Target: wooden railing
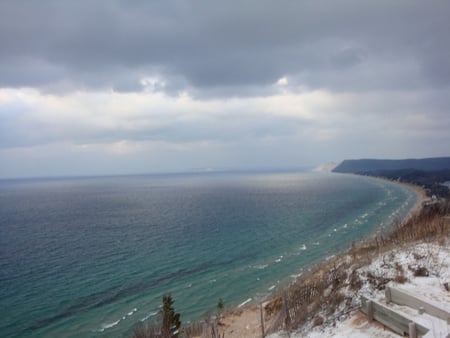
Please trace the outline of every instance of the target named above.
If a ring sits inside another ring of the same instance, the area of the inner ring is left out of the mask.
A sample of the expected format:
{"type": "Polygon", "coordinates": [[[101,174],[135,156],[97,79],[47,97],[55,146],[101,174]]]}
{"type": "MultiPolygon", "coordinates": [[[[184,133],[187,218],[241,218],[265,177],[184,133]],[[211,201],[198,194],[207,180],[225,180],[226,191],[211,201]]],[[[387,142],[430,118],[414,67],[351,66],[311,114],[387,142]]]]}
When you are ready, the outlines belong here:
{"type": "Polygon", "coordinates": [[[390,328],[395,332],[401,335],[409,334],[410,337],[415,338],[418,334],[422,336],[426,334],[429,330],[429,329],[417,323],[411,318],[404,314],[394,310],[381,303],[361,295],[361,311],[367,315],[370,320],[375,320],[390,328]]]}

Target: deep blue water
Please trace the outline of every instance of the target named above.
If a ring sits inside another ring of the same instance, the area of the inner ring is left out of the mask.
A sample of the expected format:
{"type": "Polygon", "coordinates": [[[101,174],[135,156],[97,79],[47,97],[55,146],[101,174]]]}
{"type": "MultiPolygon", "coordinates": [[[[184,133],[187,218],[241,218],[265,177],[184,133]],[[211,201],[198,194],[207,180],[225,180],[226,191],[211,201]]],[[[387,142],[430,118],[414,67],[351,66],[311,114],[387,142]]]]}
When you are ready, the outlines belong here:
{"type": "Polygon", "coordinates": [[[334,174],[300,173],[217,173],[211,174],[160,175],[93,178],[10,180],[0,181],[0,337],[125,337],[136,322],[155,320],[163,293],[171,293],[184,322],[200,318],[208,311],[213,311],[220,297],[227,306],[236,306],[249,299],[255,302],[266,297],[278,287],[296,278],[308,265],[350,245],[353,240],[369,235],[376,229],[386,228],[394,218],[402,218],[416,201],[416,193],[403,186],[371,178],[334,174]]]}

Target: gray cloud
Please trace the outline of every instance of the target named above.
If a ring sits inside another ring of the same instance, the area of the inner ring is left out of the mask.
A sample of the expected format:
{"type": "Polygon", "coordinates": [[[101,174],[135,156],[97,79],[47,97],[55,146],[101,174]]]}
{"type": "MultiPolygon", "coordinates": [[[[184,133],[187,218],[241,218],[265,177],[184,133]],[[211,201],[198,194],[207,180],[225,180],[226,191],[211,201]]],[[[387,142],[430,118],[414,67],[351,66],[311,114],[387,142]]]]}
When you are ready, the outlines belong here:
{"type": "Polygon", "coordinates": [[[425,82],[437,87],[448,86],[450,79],[450,47],[448,43],[450,4],[444,1],[378,1],[369,3],[357,1],[293,2],[253,1],[213,3],[205,1],[181,1],[167,2],[145,1],[80,1],[74,2],[48,0],[39,2],[5,1],[0,4],[0,85],[7,86],[57,87],[57,83],[65,83],[68,88],[113,88],[117,90],[132,91],[142,89],[139,82],[142,77],[157,74],[166,79],[168,92],[172,94],[187,89],[202,95],[243,95],[252,93],[251,87],[268,88],[280,77],[288,75],[304,86],[339,90],[342,81],[345,88],[381,88],[397,74],[404,77],[404,69],[399,62],[403,60],[415,70],[404,82],[396,81],[394,85],[401,88],[412,82],[419,84],[425,82]],[[367,83],[367,78],[360,74],[370,72],[375,79],[367,83]]]}
{"type": "Polygon", "coordinates": [[[450,142],[450,45],[447,40],[450,30],[450,2],[409,0],[364,2],[355,0],[330,1],[295,1],[245,0],[241,2],[112,0],[86,1],[45,0],[39,1],[0,1],[0,171],[0,176],[62,174],[105,173],[117,168],[115,173],[178,170],[195,167],[230,167],[293,166],[358,157],[408,157],[447,156],[450,142]]]}

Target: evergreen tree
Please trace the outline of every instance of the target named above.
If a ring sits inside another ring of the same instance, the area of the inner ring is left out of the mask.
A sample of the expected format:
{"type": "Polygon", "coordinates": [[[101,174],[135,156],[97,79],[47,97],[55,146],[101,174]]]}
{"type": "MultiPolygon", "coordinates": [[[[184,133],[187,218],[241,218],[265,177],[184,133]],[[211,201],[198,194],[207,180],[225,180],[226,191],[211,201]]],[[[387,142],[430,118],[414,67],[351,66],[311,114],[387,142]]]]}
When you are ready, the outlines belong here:
{"type": "Polygon", "coordinates": [[[219,298],[217,306],[218,312],[218,317],[220,318],[222,314],[224,308],[224,304],[222,298],[219,298]]]}
{"type": "Polygon", "coordinates": [[[173,337],[177,338],[181,324],[180,318],[180,314],[175,312],[173,305],[174,301],[171,296],[167,294],[163,296],[162,320],[162,330],[161,328],[162,337],[166,338],[173,337]]]}

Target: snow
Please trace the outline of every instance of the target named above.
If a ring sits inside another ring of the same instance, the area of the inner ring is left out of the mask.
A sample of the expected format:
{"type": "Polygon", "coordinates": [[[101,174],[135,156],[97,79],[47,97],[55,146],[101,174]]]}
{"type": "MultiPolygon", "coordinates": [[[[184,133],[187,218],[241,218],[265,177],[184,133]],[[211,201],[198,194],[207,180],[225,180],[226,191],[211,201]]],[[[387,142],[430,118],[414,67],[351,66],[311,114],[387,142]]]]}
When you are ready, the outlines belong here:
{"type": "MultiPolygon", "coordinates": [[[[434,243],[422,243],[406,245],[380,254],[368,265],[362,267],[357,270],[363,285],[356,293],[347,289],[342,291],[348,296],[353,298],[353,302],[358,302],[361,295],[386,303],[384,290],[378,290],[369,280],[367,276],[370,272],[371,276],[395,279],[400,275],[404,276],[406,282],[402,284],[390,282],[390,286],[397,287],[438,304],[442,308],[450,312],[450,292],[446,291],[443,284],[450,283],[450,247],[448,240],[441,245],[434,243]],[[419,268],[428,272],[428,276],[414,276],[419,268]]],[[[291,333],[289,337],[308,337],[312,338],[343,337],[356,337],[360,338],[371,337],[398,337],[400,336],[376,322],[369,323],[366,317],[357,310],[348,315],[331,321],[327,319],[323,325],[312,328],[310,323],[296,332],[291,333]]],[[[419,314],[417,310],[404,306],[389,304],[392,308],[401,311],[418,323],[432,330],[424,337],[446,337],[450,332],[450,322],[425,314],[419,314]]],[[[287,333],[281,332],[268,336],[272,338],[288,337],[287,333]]],[[[352,267],[347,272],[350,276],[352,267]]]]}

